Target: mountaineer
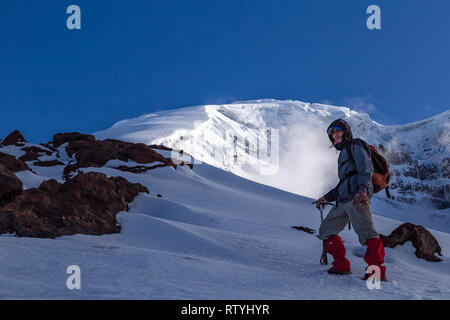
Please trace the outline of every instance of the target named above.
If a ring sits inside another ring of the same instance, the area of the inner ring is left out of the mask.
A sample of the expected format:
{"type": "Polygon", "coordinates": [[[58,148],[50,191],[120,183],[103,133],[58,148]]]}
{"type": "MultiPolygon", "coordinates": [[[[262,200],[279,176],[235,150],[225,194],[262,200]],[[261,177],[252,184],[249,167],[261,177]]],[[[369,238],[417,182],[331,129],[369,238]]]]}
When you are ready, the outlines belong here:
{"type": "MultiPolygon", "coordinates": [[[[354,139],[349,124],[340,118],[331,123],[327,130],[329,138],[335,148],[340,151],[338,159],[338,175],[340,180],[337,186],[327,193],[316,202],[316,207],[325,206],[330,202],[336,201],[336,207],[332,208],[322,223],[319,230],[319,238],[325,241],[325,251],[334,257],[333,265],[327,272],[331,274],[347,275],[351,273],[350,261],[345,257],[345,248],[339,233],[344,229],[349,221],[358,236],[359,242],[367,248],[364,259],[369,266],[378,266],[380,270],[380,281],[386,281],[386,267],[383,266],[385,253],[383,244],[375,228],[372,220],[371,201],[374,191],[372,177],[374,173],[374,168],[371,157],[371,151],[366,142],[360,139],[354,139]]],[[[363,279],[367,279],[371,274],[366,270],[363,279]]]]}

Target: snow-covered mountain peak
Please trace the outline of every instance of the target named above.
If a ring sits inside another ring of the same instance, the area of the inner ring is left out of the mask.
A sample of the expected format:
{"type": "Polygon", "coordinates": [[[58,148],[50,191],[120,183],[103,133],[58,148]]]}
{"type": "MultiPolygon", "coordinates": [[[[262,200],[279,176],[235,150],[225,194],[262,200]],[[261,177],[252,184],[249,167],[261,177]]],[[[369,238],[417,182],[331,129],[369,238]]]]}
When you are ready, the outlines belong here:
{"type": "Polygon", "coordinates": [[[327,127],[334,119],[342,118],[349,122],[355,137],[362,138],[379,149],[388,159],[391,165],[392,177],[391,182],[394,198],[409,203],[431,202],[441,208],[449,207],[450,110],[428,119],[404,125],[383,125],[372,120],[368,114],[356,111],[344,106],[336,106],[291,100],[260,99],[215,105],[211,104],[161,111],[118,122],[113,127],[95,134],[96,138],[114,138],[127,141],[162,145],[187,152],[198,160],[255,181],[305,196],[318,197],[337,183],[336,165],[337,153],[331,148],[326,132],[327,127]]]}

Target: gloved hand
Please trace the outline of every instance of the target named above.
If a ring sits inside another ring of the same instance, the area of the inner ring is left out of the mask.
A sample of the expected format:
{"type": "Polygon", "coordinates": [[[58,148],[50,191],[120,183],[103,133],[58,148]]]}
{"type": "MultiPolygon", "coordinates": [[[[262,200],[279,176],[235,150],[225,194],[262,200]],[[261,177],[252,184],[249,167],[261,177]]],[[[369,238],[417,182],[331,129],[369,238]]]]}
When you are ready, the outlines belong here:
{"type": "Polygon", "coordinates": [[[319,209],[322,204],[322,206],[324,209],[328,203],[328,202],[324,197],[324,196],[322,197],[316,201],[316,208],[319,209]]]}
{"type": "Polygon", "coordinates": [[[356,194],[353,202],[357,210],[361,210],[365,208],[369,203],[369,199],[365,190],[359,190],[356,194]]]}

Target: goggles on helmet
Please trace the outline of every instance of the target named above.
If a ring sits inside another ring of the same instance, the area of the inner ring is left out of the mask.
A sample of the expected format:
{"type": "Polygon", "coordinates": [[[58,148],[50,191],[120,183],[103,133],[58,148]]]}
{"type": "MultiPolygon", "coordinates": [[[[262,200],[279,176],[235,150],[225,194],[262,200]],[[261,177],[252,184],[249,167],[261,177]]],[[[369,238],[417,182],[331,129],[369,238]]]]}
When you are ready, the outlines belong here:
{"type": "Polygon", "coordinates": [[[343,129],[342,127],[334,126],[332,128],[331,126],[328,130],[328,135],[331,135],[332,133],[333,129],[338,130],[343,130],[343,129]]]}

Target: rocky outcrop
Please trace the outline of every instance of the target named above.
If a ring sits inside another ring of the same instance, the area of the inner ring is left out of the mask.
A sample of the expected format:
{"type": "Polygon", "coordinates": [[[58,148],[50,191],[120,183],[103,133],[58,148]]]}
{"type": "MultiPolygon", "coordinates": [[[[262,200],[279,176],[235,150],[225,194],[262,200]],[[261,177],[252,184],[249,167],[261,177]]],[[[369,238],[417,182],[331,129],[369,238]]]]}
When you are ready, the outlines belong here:
{"type": "Polygon", "coordinates": [[[0,151],[0,164],[4,165],[9,170],[13,172],[23,171],[29,169],[27,165],[26,165],[24,161],[17,159],[13,156],[8,154],[2,153],[0,151]]]}
{"type": "Polygon", "coordinates": [[[70,173],[80,168],[91,167],[100,167],[104,165],[110,160],[116,159],[127,162],[131,160],[139,164],[147,164],[155,162],[161,162],[162,166],[172,166],[176,169],[176,166],[170,158],[166,158],[145,144],[137,143],[139,144],[125,142],[111,139],[101,140],[87,140],[84,138],[81,140],[73,140],[69,142],[66,148],[66,152],[70,157],[74,156],[77,162],[69,165],[64,169],[64,174],[67,178],[70,173]]]}
{"type": "Polygon", "coordinates": [[[67,180],[63,185],[54,180],[44,181],[38,188],[28,189],[15,196],[14,201],[10,201],[0,208],[0,233],[14,233],[18,236],[52,238],[65,235],[82,234],[100,235],[119,232],[120,228],[117,224],[115,216],[119,211],[128,211],[128,203],[132,201],[139,192],[149,192],[147,188],[139,184],[131,183],[121,177],[106,178],[106,174],[91,172],[77,175],[76,177],[67,180]]]}
{"type": "Polygon", "coordinates": [[[438,258],[435,254],[442,256],[441,252],[441,248],[438,242],[432,234],[427,229],[420,225],[416,225],[409,223],[404,223],[398,227],[388,236],[380,234],[380,239],[382,240],[384,247],[393,248],[398,245],[402,245],[409,240],[416,249],[415,253],[417,257],[430,261],[442,261],[442,259],[438,258]]]}
{"type": "Polygon", "coordinates": [[[56,148],[60,146],[65,143],[78,140],[79,141],[95,141],[95,137],[93,135],[83,134],[77,132],[73,132],[71,133],[61,133],[54,135],[53,140],[53,146],[56,148]]]}
{"type": "Polygon", "coordinates": [[[25,147],[21,149],[26,152],[25,153],[25,154],[20,157],[19,159],[23,161],[34,161],[36,160],[43,155],[51,155],[52,153],[52,151],[46,150],[43,149],[35,146],[30,146],[32,147],[25,147]]]}
{"type": "Polygon", "coordinates": [[[136,162],[128,166],[120,165],[115,169],[136,173],[141,173],[155,168],[168,166],[177,167],[170,158],[166,158],[145,144],[137,144],[114,140],[96,140],[94,136],[75,132],[56,134],[51,142],[39,145],[28,144],[24,147],[25,140],[19,132],[15,131],[4,140],[7,145],[13,145],[14,154],[26,152],[18,159],[12,155],[0,152],[0,234],[9,233],[18,236],[54,238],[62,235],[83,234],[97,235],[120,232],[115,216],[119,211],[128,211],[128,205],[139,192],[149,192],[143,185],[131,183],[121,177],[107,178],[106,174],[94,172],[83,173],[78,170],[78,174],[72,177],[72,173],[80,168],[95,167],[102,167],[110,160],[116,159],[126,162],[136,162]],[[24,161],[33,161],[33,165],[42,167],[65,166],[63,176],[67,180],[63,184],[53,179],[42,182],[39,187],[23,190],[23,184],[13,172],[31,170],[24,161]],[[60,156],[65,151],[70,158],[60,156]],[[65,145],[64,150],[57,148],[65,145]]]}
{"type": "Polygon", "coordinates": [[[158,165],[150,166],[151,167],[143,166],[121,166],[115,167],[115,169],[126,172],[138,173],[142,173],[147,171],[150,170],[154,169],[158,167],[163,167],[167,165],[163,164],[156,164],[158,165]]]}
{"type": "Polygon", "coordinates": [[[168,151],[172,151],[173,149],[169,147],[167,147],[163,145],[160,145],[153,144],[149,145],[149,146],[154,149],[158,149],[168,151]]]}
{"type": "Polygon", "coordinates": [[[58,160],[50,160],[46,161],[37,161],[33,162],[33,165],[43,167],[49,167],[61,165],[64,165],[64,163],[58,160]]]}
{"type": "Polygon", "coordinates": [[[16,197],[22,193],[22,188],[23,184],[22,183],[13,172],[8,169],[4,164],[0,164],[0,207],[14,200],[16,197]]]}
{"type": "Polygon", "coordinates": [[[23,146],[26,141],[21,133],[17,130],[16,130],[12,132],[0,143],[5,146],[12,145],[23,146]]]}

